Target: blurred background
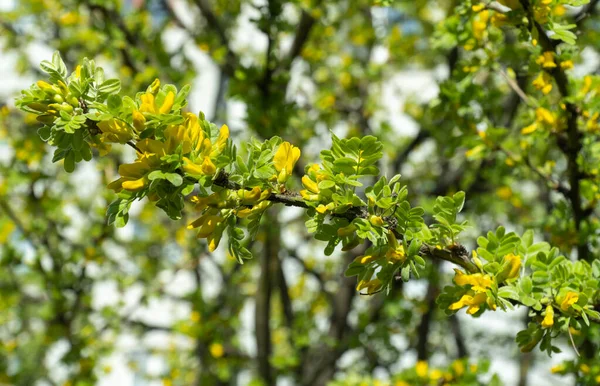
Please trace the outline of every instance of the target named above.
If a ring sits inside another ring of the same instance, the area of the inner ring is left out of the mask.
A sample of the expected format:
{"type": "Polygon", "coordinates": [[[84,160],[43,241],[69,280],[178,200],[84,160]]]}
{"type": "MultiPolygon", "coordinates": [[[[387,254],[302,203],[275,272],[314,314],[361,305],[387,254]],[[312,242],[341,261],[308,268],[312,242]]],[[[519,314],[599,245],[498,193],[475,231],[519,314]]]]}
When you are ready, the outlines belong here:
{"type": "MultiPolygon", "coordinates": [[[[518,231],[531,228],[568,252],[574,245],[573,230],[559,225],[565,210],[543,181],[511,164],[505,155],[481,151],[480,136],[490,126],[514,127],[520,125],[520,101],[502,77],[479,69],[482,55],[458,46],[445,22],[459,2],[450,0],[396,1],[388,6],[364,0],[1,0],[0,5],[0,323],[0,383],[20,385],[372,385],[444,384],[444,368],[472,372],[471,381],[450,384],[572,385],[573,379],[552,375],[550,366],[574,355],[566,341],[562,355],[520,354],[513,337],[526,326],[526,310],[488,313],[477,320],[461,312],[450,318],[435,306],[435,297],[452,278],[451,266],[431,263],[421,277],[405,284],[399,281],[390,295],[359,296],[353,279],[343,278],[344,267],[362,251],[324,255],[324,244],[306,234],[303,211],[283,207],[269,214],[252,247],[255,258],[240,266],[223,248],[212,254],[185,226],[194,215],[176,223],[145,201],[137,203],[128,225],[120,229],[106,225],[105,208],[115,195],[104,186],[116,178],[118,165],[135,157],[128,147],[79,166],[71,176],[51,162],[52,150],[37,137],[38,122],[14,109],[14,96],[43,76],[37,64],[58,49],[70,70],[85,57],[93,59],[123,83],[122,95],[134,95],[156,79],[179,86],[192,84],[188,110],[203,113],[216,124],[228,123],[235,143],[278,135],[302,149],[296,188],[305,166],[330,144],[330,131],[341,137],[375,134],[386,146],[382,171],[389,176],[401,173],[415,205],[431,208],[436,197],[463,190],[468,194],[464,217],[473,225],[461,241],[472,248],[478,235],[501,224],[518,231]]],[[[509,38],[494,46],[498,61],[510,66],[523,48],[509,38]]],[[[597,58],[592,48],[576,72],[595,67],[597,58]]]]}

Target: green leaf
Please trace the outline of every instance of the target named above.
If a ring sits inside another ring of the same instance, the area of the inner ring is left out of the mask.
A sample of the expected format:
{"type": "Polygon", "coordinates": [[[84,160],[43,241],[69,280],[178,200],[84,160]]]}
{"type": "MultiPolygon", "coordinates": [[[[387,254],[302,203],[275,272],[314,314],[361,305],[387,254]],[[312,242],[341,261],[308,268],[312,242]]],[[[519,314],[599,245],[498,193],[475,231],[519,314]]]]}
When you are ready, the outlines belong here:
{"type": "Polygon", "coordinates": [[[120,109],[122,105],[122,99],[117,95],[113,95],[108,96],[107,102],[107,106],[110,112],[116,115],[120,109]]]}
{"type": "Polygon", "coordinates": [[[155,170],[148,175],[148,179],[151,181],[158,179],[164,179],[166,178],[165,173],[159,170],[155,170]]]}
{"type": "Polygon", "coordinates": [[[520,281],[520,285],[521,289],[524,293],[528,295],[532,293],[533,288],[533,284],[531,278],[528,276],[524,276],[520,281]]]}
{"type": "Polygon", "coordinates": [[[98,92],[102,94],[115,94],[119,92],[121,88],[121,83],[119,79],[109,79],[105,81],[99,86],[98,87],[98,92]]]}
{"type": "Polygon", "coordinates": [[[164,175],[169,182],[171,182],[171,184],[177,187],[178,187],[183,183],[183,179],[182,176],[176,173],[165,173],[164,175]]]}
{"type": "Polygon", "coordinates": [[[320,182],[319,183],[318,185],[319,189],[329,189],[335,187],[335,182],[330,180],[324,180],[320,182]]]}
{"type": "Polygon", "coordinates": [[[514,287],[510,286],[504,286],[498,289],[498,296],[518,301],[520,299],[519,295],[517,291],[514,287]]]}
{"type": "Polygon", "coordinates": [[[75,167],[75,155],[73,151],[68,151],[64,159],[64,170],[68,173],[70,173],[74,171],[75,167]]]}

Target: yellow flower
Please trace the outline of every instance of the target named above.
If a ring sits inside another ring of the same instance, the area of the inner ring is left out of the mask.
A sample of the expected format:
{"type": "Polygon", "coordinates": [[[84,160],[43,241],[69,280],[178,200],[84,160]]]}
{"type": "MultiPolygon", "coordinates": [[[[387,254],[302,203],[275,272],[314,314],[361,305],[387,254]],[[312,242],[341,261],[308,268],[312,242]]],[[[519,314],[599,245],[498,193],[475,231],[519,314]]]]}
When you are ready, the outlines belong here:
{"type": "Polygon", "coordinates": [[[430,374],[429,379],[437,383],[436,380],[437,382],[440,378],[444,377],[444,373],[441,370],[437,369],[433,369],[430,374]]]}
{"type": "Polygon", "coordinates": [[[565,6],[558,4],[553,10],[553,14],[556,16],[562,16],[567,12],[566,7],[563,7],[565,6]]]}
{"type": "Polygon", "coordinates": [[[220,129],[219,134],[215,142],[212,146],[210,152],[210,156],[214,158],[217,155],[221,154],[226,145],[229,138],[230,133],[229,129],[227,125],[222,125],[220,129]]]}
{"type": "Polygon", "coordinates": [[[560,67],[564,70],[568,70],[573,68],[574,66],[572,60],[567,60],[560,62],[560,67]]]}
{"type": "Polygon", "coordinates": [[[70,26],[75,25],[79,21],[79,17],[77,13],[75,12],[69,12],[64,14],[60,17],[59,22],[62,25],[66,26],[70,26]]]}
{"type": "Polygon", "coordinates": [[[123,164],[119,166],[119,174],[122,176],[118,180],[111,182],[108,187],[118,192],[122,189],[133,191],[138,191],[144,188],[149,182],[147,176],[151,171],[160,165],[160,158],[164,155],[164,144],[160,141],[149,139],[145,139],[136,143],[138,148],[141,152],[135,162],[128,164],[123,164]]]}
{"type": "Polygon", "coordinates": [[[568,291],[561,302],[560,303],[560,307],[562,311],[568,311],[572,306],[574,304],[579,300],[579,296],[577,292],[568,291]]]}
{"type": "Polygon", "coordinates": [[[282,183],[286,181],[289,176],[291,175],[295,164],[299,158],[301,153],[299,148],[292,145],[288,142],[283,142],[279,147],[274,156],[273,160],[275,168],[279,173],[278,178],[278,182],[282,183]]]}
{"type": "Polygon", "coordinates": [[[587,374],[590,372],[590,366],[584,363],[582,364],[580,364],[579,368],[582,373],[587,374]]]}
{"type": "Polygon", "coordinates": [[[224,354],[224,349],[222,344],[218,343],[212,343],[209,347],[210,354],[215,358],[221,358],[224,354]]]}
{"type": "Polygon", "coordinates": [[[169,113],[174,103],[175,95],[172,91],[169,91],[165,97],[162,104],[159,107],[156,103],[154,93],[148,92],[140,96],[142,104],[140,107],[140,112],[143,112],[155,114],[164,114],[169,113]]]}
{"type": "Polygon", "coordinates": [[[182,168],[185,172],[191,175],[213,175],[216,171],[216,167],[212,161],[209,157],[205,157],[200,165],[196,164],[187,157],[183,157],[184,164],[182,168]]]}
{"type": "Polygon", "coordinates": [[[386,256],[387,260],[394,263],[399,262],[403,262],[406,258],[404,247],[402,244],[399,244],[394,234],[391,231],[388,235],[389,248],[387,252],[386,251],[386,256]]]}
{"type": "Polygon", "coordinates": [[[554,53],[550,51],[546,51],[540,56],[536,59],[536,63],[540,65],[544,68],[553,68],[557,67],[557,66],[554,59],[554,53]]]}
{"type": "Polygon", "coordinates": [[[218,246],[220,242],[223,232],[223,228],[221,227],[216,231],[207,236],[208,246],[209,253],[210,252],[214,252],[218,246]]]}
{"type": "Polygon", "coordinates": [[[102,142],[113,143],[125,143],[133,139],[132,131],[128,125],[128,124],[122,121],[112,118],[106,121],[98,122],[97,126],[102,131],[101,140],[102,142]]]}
{"type": "Polygon", "coordinates": [[[132,111],[133,125],[134,127],[138,133],[144,131],[146,119],[145,119],[144,115],[137,110],[132,111]]]}
{"type": "Polygon", "coordinates": [[[465,372],[465,365],[463,361],[461,360],[455,360],[452,364],[452,368],[457,377],[458,377],[462,376],[465,372]]]}
{"type": "Polygon", "coordinates": [[[384,225],[384,221],[380,216],[372,215],[371,215],[369,219],[369,221],[371,224],[371,225],[380,227],[384,225]]]}
{"type": "Polygon", "coordinates": [[[556,365],[551,368],[551,373],[555,374],[564,372],[566,370],[566,366],[565,365],[561,363],[561,364],[556,365]]]}
{"type": "Polygon", "coordinates": [[[481,3],[474,5],[472,7],[473,12],[479,12],[485,9],[485,4],[481,3]]]}
{"type": "Polygon", "coordinates": [[[318,194],[319,192],[318,184],[307,176],[306,175],[302,177],[302,183],[306,189],[312,193],[318,194]]]}
{"type": "Polygon", "coordinates": [[[502,264],[503,268],[501,272],[497,276],[498,281],[501,282],[507,280],[512,280],[518,278],[520,274],[520,270],[522,262],[521,263],[521,258],[519,255],[515,255],[511,253],[512,254],[504,255],[502,264]]]}
{"type": "Polygon", "coordinates": [[[147,162],[137,161],[130,164],[123,164],[119,166],[119,173],[121,178],[109,184],[108,187],[118,192],[122,189],[133,191],[138,191],[143,189],[148,183],[147,174],[152,170],[149,166],[147,162]]]}
{"type": "Polygon", "coordinates": [[[325,205],[321,204],[316,208],[316,211],[321,214],[325,214],[327,211],[327,207],[325,205]]]}
{"type": "Polygon", "coordinates": [[[171,109],[174,103],[175,96],[174,92],[170,91],[169,91],[165,97],[163,101],[163,104],[159,107],[159,111],[157,111],[161,114],[165,114],[168,113],[171,109]]]}
{"type": "Polygon", "coordinates": [[[511,198],[513,194],[512,190],[511,188],[507,186],[502,186],[504,187],[501,187],[496,190],[496,195],[497,193],[498,197],[504,200],[507,200],[511,198]]]}
{"type": "Polygon", "coordinates": [[[357,291],[359,291],[363,289],[367,289],[367,294],[370,294],[369,295],[374,293],[380,289],[382,285],[381,281],[379,279],[375,278],[376,279],[368,280],[370,281],[361,280],[356,287],[357,291]]]}
{"type": "Polygon", "coordinates": [[[166,139],[166,144],[167,152],[170,153],[174,152],[179,145],[182,145],[182,154],[187,154],[193,151],[207,153],[212,150],[212,145],[210,141],[205,141],[205,136],[204,132],[201,128],[196,115],[192,113],[187,112],[182,114],[184,121],[182,124],[176,125],[171,125],[163,132],[166,139]]]}
{"type": "Polygon", "coordinates": [[[367,264],[374,260],[378,258],[378,256],[374,255],[365,255],[363,256],[359,256],[353,261],[358,262],[359,262],[362,264],[367,264]]]}
{"type": "Polygon", "coordinates": [[[553,326],[554,322],[554,311],[552,305],[548,305],[546,308],[546,313],[541,325],[544,328],[550,328],[553,326]]]}
{"type": "Polygon", "coordinates": [[[591,89],[592,84],[593,80],[591,76],[589,75],[588,75],[583,78],[584,82],[583,86],[580,90],[580,94],[584,95],[588,93],[591,89]]]}
{"type": "Polygon", "coordinates": [[[536,120],[541,123],[545,123],[549,125],[554,125],[554,124],[556,120],[554,114],[548,110],[542,107],[538,107],[535,112],[536,114],[536,120]]]}
{"type": "Polygon", "coordinates": [[[541,90],[543,94],[547,95],[548,94],[550,93],[553,87],[551,82],[552,82],[550,75],[544,72],[545,73],[540,73],[532,83],[532,84],[537,90],[541,90]]]}
{"type": "Polygon", "coordinates": [[[486,302],[488,296],[484,293],[478,293],[474,296],[466,295],[466,294],[462,296],[460,300],[450,305],[449,308],[451,310],[457,310],[468,306],[467,313],[472,315],[479,311],[482,304],[486,302]]]}
{"type": "Polygon", "coordinates": [[[146,92],[155,95],[157,94],[160,86],[160,81],[159,79],[155,79],[151,85],[147,88],[146,92]]]}
{"type": "Polygon", "coordinates": [[[538,125],[537,122],[533,122],[533,123],[525,127],[521,130],[521,134],[526,135],[530,134],[534,132],[538,129],[538,125]]]}
{"type": "Polygon", "coordinates": [[[490,12],[488,10],[484,10],[479,12],[475,20],[473,20],[472,25],[473,37],[474,35],[475,39],[480,41],[484,38],[488,21],[490,16],[490,12]]]}
{"type": "Polygon", "coordinates": [[[484,275],[480,273],[471,274],[467,274],[455,268],[455,274],[454,281],[457,285],[462,286],[471,285],[471,289],[477,292],[484,292],[492,286],[493,280],[490,276],[486,274],[484,275]]]}
{"type": "Polygon", "coordinates": [[[425,361],[422,360],[418,361],[415,367],[416,372],[419,377],[423,378],[427,377],[428,371],[428,363],[425,361]]]}

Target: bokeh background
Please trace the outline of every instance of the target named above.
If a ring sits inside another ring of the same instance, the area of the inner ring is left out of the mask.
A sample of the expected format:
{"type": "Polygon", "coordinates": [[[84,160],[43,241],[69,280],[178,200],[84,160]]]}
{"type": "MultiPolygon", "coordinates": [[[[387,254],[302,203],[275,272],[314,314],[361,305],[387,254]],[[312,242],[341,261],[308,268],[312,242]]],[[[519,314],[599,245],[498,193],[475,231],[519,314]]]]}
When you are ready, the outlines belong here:
{"type": "MultiPolygon", "coordinates": [[[[453,42],[444,23],[459,2],[450,0],[396,1],[389,5],[363,0],[1,0],[0,9],[0,243],[0,383],[22,385],[361,385],[408,384],[402,379],[425,371],[428,384],[442,384],[444,371],[466,365],[478,381],[464,384],[549,385],[573,384],[572,379],[551,374],[551,366],[575,355],[565,340],[561,355],[520,354],[513,338],[526,324],[527,310],[487,313],[477,320],[461,312],[450,318],[435,306],[435,298],[452,277],[451,266],[431,263],[420,279],[397,283],[390,295],[359,296],[353,279],[343,278],[344,266],[361,252],[323,254],[324,245],[306,233],[302,211],[284,207],[267,217],[252,247],[255,258],[241,266],[222,248],[209,255],[205,244],[184,228],[194,214],[176,223],[144,201],[137,204],[126,227],[119,229],[106,225],[105,209],[114,196],[105,186],[116,177],[118,165],[135,157],[127,147],[79,167],[70,175],[51,162],[52,150],[37,137],[38,122],[14,109],[14,97],[43,75],[37,64],[59,50],[70,70],[85,57],[93,59],[123,83],[122,95],[134,95],[156,79],[179,86],[192,84],[188,107],[191,112],[203,111],[216,124],[228,123],[235,143],[278,135],[300,147],[303,153],[295,177],[330,144],[330,131],[341,137],[374,134],[384,142],[385,156],[381,168],[389,176],[401,173],[415,205],[432,207],[435,197],[463,190],[468,194],[463,216],[473,224],[461,242],[473,247],[477,235],[501,224],[519,231],[530,228],[569,251],[571,231],[560,226],[561,202],[535,177],[511,164],[500,154],[481,152],[479,133],[492,125],[515,127],[520,125],[519,100],[502,77],[479,68],[478,54],[453,42]]],[[[497,48],[497,60],[508,67],[518,59],[518,47],[508,38],[497,48]]],[[[585,74],[599,65],[592,43],[575,70],[585,74]]]]}

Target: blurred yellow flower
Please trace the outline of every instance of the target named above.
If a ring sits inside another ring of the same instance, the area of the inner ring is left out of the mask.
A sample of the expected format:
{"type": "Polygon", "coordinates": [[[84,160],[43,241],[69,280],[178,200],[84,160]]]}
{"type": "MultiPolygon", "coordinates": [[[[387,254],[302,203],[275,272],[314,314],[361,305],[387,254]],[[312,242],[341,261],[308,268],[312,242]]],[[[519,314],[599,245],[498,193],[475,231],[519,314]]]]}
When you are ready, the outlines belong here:
{"type": "Polygon", "coordinates": [[[299,158],[301,154],[300,149],[292,145],[288,142],[283,142],[278,148],[274,156],[273,160],[276,171],[279,172],[277,178],[278,182],[282,183],[286,181],[293,171],[294,166],[299,158]]]}
{"type": "Polygon", "coordinates": [[[553,326],[554,322],[554,311],[552,305],[548,305],[546,308],[546,313],[541,325],[544,328],[550,328],[553,326]]]}

